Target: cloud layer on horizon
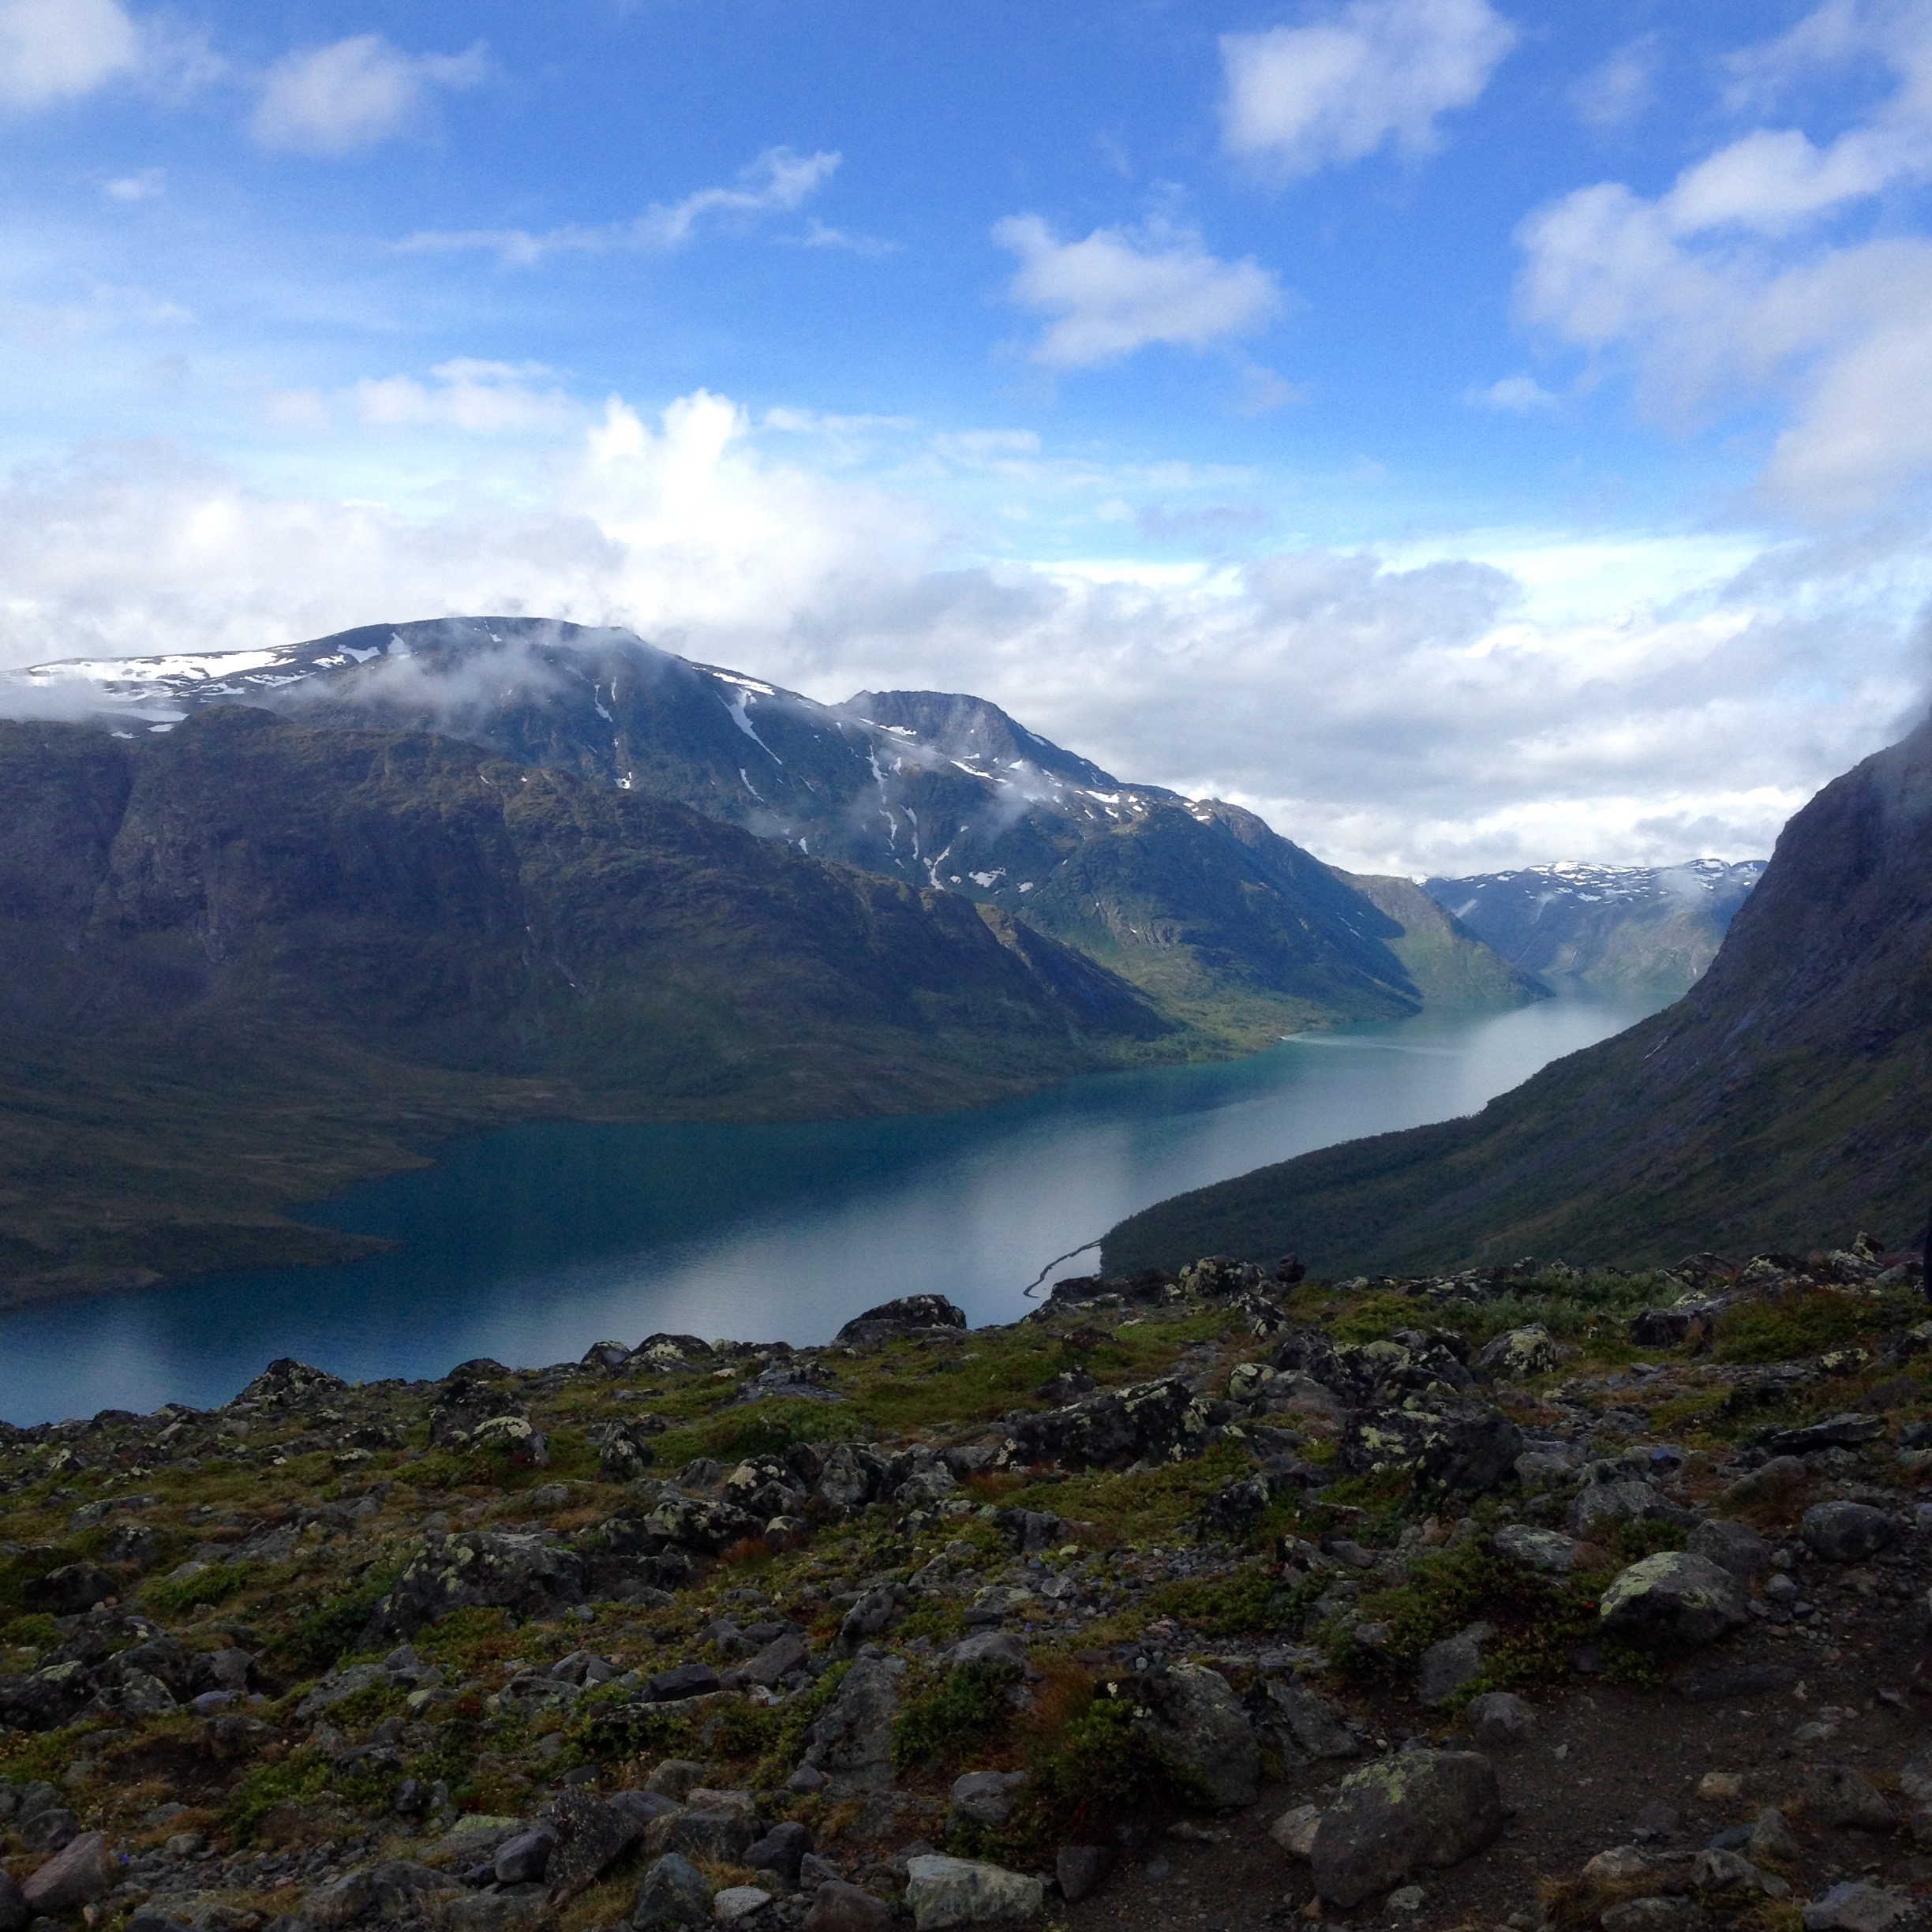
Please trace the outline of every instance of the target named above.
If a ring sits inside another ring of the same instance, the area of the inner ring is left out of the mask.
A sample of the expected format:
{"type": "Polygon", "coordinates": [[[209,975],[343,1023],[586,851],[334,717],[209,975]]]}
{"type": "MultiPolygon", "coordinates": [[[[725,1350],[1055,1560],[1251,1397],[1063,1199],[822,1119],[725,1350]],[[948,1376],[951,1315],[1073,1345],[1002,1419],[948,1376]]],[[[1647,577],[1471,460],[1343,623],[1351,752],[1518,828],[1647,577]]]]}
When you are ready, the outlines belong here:
{"type": "MultiPolygon", "coordinates": [[[[54,657],[246,648],[376,621],[492,612],[627,625],[659,644],[836,700],[862,687],[971,689],[1124,776],[1245,802],[1324,857],[1359,869],[1459,872],[1566,857],[1655,861],[1765,852],[1782,821],[1814,788],[1895,733],[1922,694],[1924,666],[1909,614],[1932,582],[1932,545],[1917,532],[1779,548],[1678,593],[1565,612],[1518,569],[1462,556],[1402,564],[1370,552],[1301,548],[1191,572],[958,561],[934,502],[777,455],[729,400],[696,391],[650,423],[620,399],[551,446],[541,496],[449,485],[431,510],[268,492],[221,468],[154,446],[86,451],[64,464],[17,472],[0,489],[0,661],[15,666],[54,657]]],[[[397,388],[386,405],[406,416],[428,397],[397,388]]]]}

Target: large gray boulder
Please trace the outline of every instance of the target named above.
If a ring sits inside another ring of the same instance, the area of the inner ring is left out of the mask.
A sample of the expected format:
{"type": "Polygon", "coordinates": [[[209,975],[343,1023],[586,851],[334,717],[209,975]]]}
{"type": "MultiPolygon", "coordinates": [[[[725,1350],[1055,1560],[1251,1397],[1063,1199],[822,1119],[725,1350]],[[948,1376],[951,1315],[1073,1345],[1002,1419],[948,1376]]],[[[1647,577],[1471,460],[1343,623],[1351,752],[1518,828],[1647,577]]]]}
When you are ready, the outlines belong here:
{"type": "Polygon", "coordinates": [[[21,1888],[22,1900],[32,1914],[56,1917],[75,1911],[102,1898],[119,1879],[118,1863],[100,1833],[89,1832],[74,1837],[66,1847],[34,1870],[21,1888]]]}
{"type": "Polygon", "coordinates": [[[1239,1702],[1225,1679],[1216,1672],[1190,1664],[1178,1664],[1169,1670],[1134,1680],[1136,1703],[1150,1713],[1136,1723],[1167,1763],[1196,1784],[1208,1803],[1219,1809],[1252,1804],[1258,1796],[1260,1768],[1259,1746],[1239,1702]]]}
{"type": "Polygon", "coordinates": [[[1482,1675],[1484,1647],[1495,1634],[1494,1626],[1478,1621],[1425,1649],[1418,1660],[1417,1701],[1431,1708],[1446,1703],[1465,1687],[1482,1675]]]}
{"type": "Polygon", "coordinates": [[[1713,1518],[1699,1523],[1686,1539],[1685,1549],[1689,1553],[1708,1558],[1744,1583],[1770,1565],[1771,1548],[1765,1538],[1747,1524],[1713,1518]]]}
{"type": "Polygon", "coordinates": [[[1899,1893],[1859,1881],[1838,1883],[1803,1908],[1802,1920],[1806,1932],[1885,1932],[1911,1911],[1910,1901],[1899,1893]]]}
{"type": "Polygon", "coordinates": [[[474,1531],[432,1540],[406,1565],[363,1634],[369,1644],[391,1635],[406,1636],[462,1608],[504,1608],[523,1617],[556,1617],[563,1608],[584,1601],[583,1565],[576,1556],[535,1534],[474,1531]]]}
{"type": "Polygon", "coordinates": [[[862,1655],[852,1664],[831,1702],[818,1715],[809,1729],[803,1762],[838,1780],[863,1787],[881,1787],[892,1781],[892,1730],[899,1710],[900,1687],[907,1670],[903,1659],[862,1655]]]}
{"type": "Polygon", "coordinates": [[[803,1932],[889,1932],[894,1922],[891,1909],[883,1902],[859,1887],[843,1881],[827,1879],[819,1883],[802,1922],[803,1932]]]}
{"type": "Polygon", "coordinates": [[[1339,1445],[1339,1462],[1347,1473],[1356,1476],[1406,1471],[1460,1494],[1477,1495],[1496,1488],[1511,1473],[1523,1446],[1520,1428],[1499,1411],[1475,1401],[1412,1395],[1399,1406],[1377,1410],[1353,1417],[1339,1445]]]}
{"type": "Polygon", "coordinates": [[[993,1865],[939,1855],[924,1855],[908,1860],[907,1897],[917,1932],[946,1932],[949,1927],[1022,1923],[1040,1917],[1045,1906],[1043,1881],[993,1865]]]}
{"type": "Polygon", "coordinates": [[[687,1858],[674,1852],[658,1857],[644,1871],[633,1906],[631,1921],[636,1932],[698,1932],[713,1924],[711,1890],[702,1874],[687,1858]]]}
{"type": "Polygon", "coordinates": [[[1599,1607],[1601,1626],[1608,1632],[1635,1643],[1657,1647],[1699,1646],[1711,1643],[1747,1619],[1744,1596],[1735,1577],[1709,1558],[1679,1552],[1664,1552],[1640,1560],[1619,1574],[1604,1592],[1599,1607]]]}
{"type": "Polygon", "coordinates": [[[1495,1772],[1488,1758],[1478,1753],[1414,1750],[1399,1752],[1356,1770],[1344,1780],[1316,1832],[1312,1860],[1314,1885],[1320,1897],[1346,1908],[1391,1888],[1416,1869],[1451,1866],[1492,1843],[1502,1830],[1503,1816],[1495,1772]]]}
{"type": "Polygon", "coordinates": [[[1863,1561],[1889,1544],[1899,1533],[1896,1520],[1884,1511],[1855,1502],[1840,1500],[1820,1503],[1806,1510],[1801,1521],[1801,1534],[1808,1548],[1824,1561],[1845,1563],[1863,1561]]]}
{"type": "Polygon", "coordinates": [[[1292,1764],[1300,1758],[1316,1760],[1346,1758],[1361,1755],[1364,1748],[1358,1736],[1348,1728],[1339,1709],[1309,1687],[1294,1679],[1260,1679],[1249,1692],[1247,1702],[1251,1724],[1268,1739],[1286,1762],[1292,1764]]]}

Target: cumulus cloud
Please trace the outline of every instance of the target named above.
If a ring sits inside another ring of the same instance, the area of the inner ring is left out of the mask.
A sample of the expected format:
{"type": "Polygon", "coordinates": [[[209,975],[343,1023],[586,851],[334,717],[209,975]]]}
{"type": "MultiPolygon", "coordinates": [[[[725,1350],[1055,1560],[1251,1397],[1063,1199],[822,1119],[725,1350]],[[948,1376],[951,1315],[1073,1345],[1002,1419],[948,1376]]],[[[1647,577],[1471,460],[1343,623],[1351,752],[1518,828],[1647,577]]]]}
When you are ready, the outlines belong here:
{"type": "Polygon", "coordinates": [[[1468,406],[1524,415],[1556,407],[1558,399],[1528,373],[1520,373],[1503,378],[1487,386],[1473,386],[1464,391],[1463,400],[1468,406]]]}
{"type": "Polygon", "coordinates": [[[1054,317],[1032,352],[1036,361],[1061,368],[1091,367],[1122,358],[1156,343],[1199,349],[1224,338],[1252,332],[1273,318],[1283,307],[1283,294],[1273,275],[1251,258],[1228,263],[1208,253],[1198,234],[1159,218],[1139,228],[1098,229],[1083,240],[1061,243],[1039,216],[1021,214],[996,223],[992,238],[1020,259],[1009,291],[1016,303],[1054,317]]]}
{"type": "Polygon", "coordinates": [[[758,429],[731,400],[699,390],[650,418],[619,399],[509,468],[515,481],[492,489],[470,464],[410,507],[271,490],[166,448],[90,449],[66,463],[18,470],[0,486],[0,663],[262,645],[380,620],[491,610],[630,626],[659,644],[835,700],[863,687],[978,691],[1039,729],[1129,777],[1245,802],[1322,856],[1361,869],[1457,871],[1566,856],[1655,860],[1764,852],[1782,818],[1813,788],[1896,731],[1924,676],[1912,616],[1932,595],[1932,541],[1918,530],[1782,547],[1736,568],[1751,545],[1632,539],[1612,559],[1527,543],[1428,559],[1295,547],[1248,560],[1148,566],[960,562],[958,518],[921,497],[797,462],[795,428],[758,429]]]}
{"type": "Polygon", "coordinates": [[[141,58],[140,37],[134,21],[116,0],[0,0],[0,104],[21,109],[41,108],[85,95],[112,80],[133,73],[141,58]]]}
{"type": "MultiPolygon", "coordinates": [[[[843,158],[836,150],[802,155],[781,145],[767,149],[740,171],[734,185],[702,189],[673,204],[653,204],[638,216],[623,223],[592,226],[569,225],[538,234],[519,228],[418,232],[400,244],[406,251],[494,252],[508,266],[531,266],[557,253],[601,253],[618,250],[671,250],[683,247],[709,227],[745,227],[762,215],[796,210],[835,174],[843,158]]],[[[798,240],[804,245],[844,247],[861,253],[889,253],[893,245],[848,236],[814,223],[798,240]]]]}
{"type": "Polygon", "coordinates": [[[1650,104],[1654,94],[1656,72],[1661,53],[1661,37],[1654,31],[1625,44],[1573,84],[1570,98],[1578,118],[1592,129],[1604,133],[1626,127],[1639,118],[1650,104]]]}
{"type": "Polygon", "coordinates": [[[1440,115],[1474,102],[1518,38],[1516,28],[1482,0],[1350,0],[1300,24],[1225,35],[1220,42],[1226,88],[1222,111],[1224,144],[1230,152],[1290,178],[1365,159],[1385,146],[1414,155],[1437,145],[1440,115]]]}
{"type": "Polygon", "coordinates": [[[479,84],[489,70],[481,42],[459,54],[409,54],[375,32],[288,54],[268,71],[251,122],[251,132],[260,145],[327,159],[361,154],[425,124],[434,90],[462,90],[479,84]]]}
{"type": "Polygon", "coordinates": [[[1658,417],[1717,407],[1765,389],[1788,399],[1792,417],[1773,444],[1763,481],[1780,501],[1812,516],[1866,513],[1932,472],[1932,240],[1873,227],[1863,238],[1843,234],[1848,216],[1878,212],[1887,190],[1932,177],[1932,5],[1861,7],[1833,0],[1787,36],[1735,63],[1754,99],[1764,97],[1796,57],[1878,59],[1892,69],[1896,88],[1866,118],[1819,145],[1799,128],[1757,128],[1686,167],[1666,193],[1650,198],[1609,182],[1578,190],[1533,215],[1518,231],[1526,259],[1520,294],[1530,318],[1594,354],[1627,355],[1637,373],[1641,402],[1658,417]]]}
{"type": "Polygon", "coordinates": [[[472,434],[493,435],[557,429],[580,416],[580,406],[555,384],[540,389],[533,384],[553,373],[537,362],[516,365],[459,357],[433,367],[429,384],[402,375],[360,380],[350,391],[356,413],[363,423],[384,428],[440,427],[472,434]]]}

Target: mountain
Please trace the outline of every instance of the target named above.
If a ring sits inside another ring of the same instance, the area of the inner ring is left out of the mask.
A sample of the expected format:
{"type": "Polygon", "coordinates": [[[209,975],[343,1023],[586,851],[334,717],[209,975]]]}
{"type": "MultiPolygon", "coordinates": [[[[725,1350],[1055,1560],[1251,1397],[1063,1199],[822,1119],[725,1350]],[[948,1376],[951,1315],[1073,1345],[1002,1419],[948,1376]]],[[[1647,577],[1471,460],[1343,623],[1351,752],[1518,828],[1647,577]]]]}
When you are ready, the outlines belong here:
{"type": "Polygon", "coordinates": [[[1515,1005],[1548,996],[1548,990],[1532,972],[1522,969],[1410,879],[1395,877],[1342,874],[1341,877],[1398,929],[1385,941],[1428,1004],[1440,1006],[1477,1007],[1515,1005]]]}
{"type": "Polygon", "coordinates": [[[412,1160],[411,1148],[463,1129],[543,1115],[665,1119],[794,1118],[960,1107],[1139,1057],[1171,1028],[1124,981],[990,906],[831,864],[670,802],[417,732],[303,725],[256,708],[208,706],[152,736],[58,723],[0,723],[0,1278],[17,1290],[339,1251],[339,1242],[280,1219],[281,1204],[412,1160]]]}
{"type": "Polygon", "coordinates": [[[1932,1086],[1932,722],[1829,784],[1787,825],[1761,881],[1739,909],[1709,972],[1678,1003],[1615,1039],[1556,1062],[1472,1118],[1335,1147],[1159,1204],[1115,1227],[1104,1242],[1105,1266],[1118,1271],[1216,1249],[1262,1257],[1296,1250],[1316,1268],[1336,1275],[1410,1268],[1426,1255],[1455,1265],[1507,1261],[1526,1251],[1583,1262],[1618,1250],[1633,1260],[1664,1261],[1711,1242],[1739,1252],[1840,1244],[1860,1225],[1903,1245],[1924,1227],[1932,1184],[1932,1139],[1924,1099],[1932,1086]]]}
{"type": "Polygon", "coordinates": [[[1432,998],[1399,945],[1418,923],[1430,930],[1429,973],[1444,953],[1468,955],[1446,969],[1457,986],[1489,986],[1506,1002],[1534,995],[1464,928],[1445,935],[1432,912],[1393,919],[1347,880],[1239,807],[1127,783],[1028,731],[990,702],[958,694],[867,691],[831,706],[736,672],[689,661],[620,631],[488,616],[367,627],[301,644],[249,653],[45,665],[9,680],[11,702],[107,719],[122,732],[160,734],[207,706],[263,706],[308,724],[432,732],[485,747],[503,757],[675,801],[807,853],[979,902],[1080,949],[1158,999],[1208,1043],[1251,1048],[1311,1024],[1403,1017],[1432,998]]]}
{"type": "Polygon", "coordinates": [[[1618,867],[1571,862],[1460,878],[1431,878],[1422,890],[1504,957],[1529,972],[1571,977],[1603,987],[1687,989],[1708,968],[1733,917],[1764,873],[1765,861],[1703,859],[1669,867],[1618,867]]]}

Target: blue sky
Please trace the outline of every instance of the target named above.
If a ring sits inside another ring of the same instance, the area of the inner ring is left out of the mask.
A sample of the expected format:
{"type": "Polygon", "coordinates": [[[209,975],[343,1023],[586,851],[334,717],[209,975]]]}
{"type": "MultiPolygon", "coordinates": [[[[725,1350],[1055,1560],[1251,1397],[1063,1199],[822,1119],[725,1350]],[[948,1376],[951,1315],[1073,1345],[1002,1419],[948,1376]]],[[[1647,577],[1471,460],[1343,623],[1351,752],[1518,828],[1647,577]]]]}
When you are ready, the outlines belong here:
{"type": "Polygon", "coordinates": [[[975,688],[1131,776],[1238,797],[1342,863],[1422,871],[1567,856],[1650,859],[1761,852],[1792,806],[1923,702],[1926,477],[1932,466],[1932,0],[1579,7],[1429,0],[1284,6],[567,0],[543,8],[0,0],[0,327],[5,332],[0,660],[238,646],[364,622],[491,607],[633,623],[665,642],[836,698],[864,683],[975,688]]]}

